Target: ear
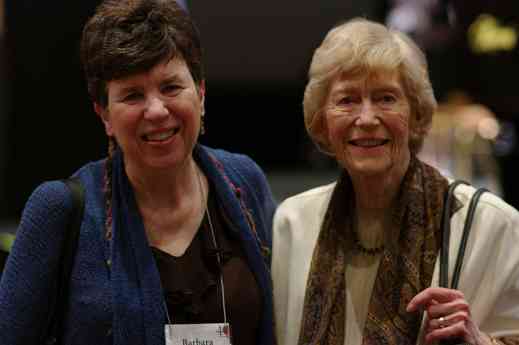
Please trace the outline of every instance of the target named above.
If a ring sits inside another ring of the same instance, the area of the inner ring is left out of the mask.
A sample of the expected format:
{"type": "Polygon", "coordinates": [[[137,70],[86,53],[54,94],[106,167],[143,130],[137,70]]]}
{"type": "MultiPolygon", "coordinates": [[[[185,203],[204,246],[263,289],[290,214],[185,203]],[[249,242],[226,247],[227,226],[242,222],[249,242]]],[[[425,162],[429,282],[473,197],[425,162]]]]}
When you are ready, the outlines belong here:
{"type": "Polygon", "coordinates": [[[201,80],[200,83],[197,88],[198,89],[198,93],[200,98],[201,106],[202,104],[202,109],[204,108],[205,98],[205,80],[201,80]]]}
{"type": "Polygon", "coordinates": [[[102,121],[105,128],[105,131],[108,136],[113,136],[113,130],[109,115],[109,113],[107,109],[96,102],[94,102],[94,109],[96,113],[100,118],[102,121]]]}
{"type": "Polygon", "coordinates": [[[314,117],[314,121],[312,124],[312,131],[320,143],[329,143],[329,130],[326,116],[323,112],[323,110],[319,110],[315,115],[314,117]]]}
{"type": "Polygon", "coordinates": [[[411,120],[409,131],[410,133],[410,137],[414,140],[419,140],[427,135],[432,126],[432,116],[427,116],[427,114],[423,115],[416,112],[410,114],[411,120]]]}

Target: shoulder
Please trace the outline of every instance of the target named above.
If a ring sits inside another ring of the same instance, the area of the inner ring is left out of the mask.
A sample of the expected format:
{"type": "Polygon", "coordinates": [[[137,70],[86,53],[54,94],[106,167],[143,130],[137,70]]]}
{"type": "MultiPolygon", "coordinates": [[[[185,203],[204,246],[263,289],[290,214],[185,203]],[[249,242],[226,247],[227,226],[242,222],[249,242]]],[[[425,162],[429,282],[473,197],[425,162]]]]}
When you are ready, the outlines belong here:
{"type": "Polygon", "coordinates": [[[75,172],[72,175],[72,177],[79,177],[81,181],[86,187],[89,185],[97,183],[102,183],[103,179],[105,165],[106,159],[101,160],[93,161],[86,164],[81,167],[75,172]]]}
{"type": "Polygon", "coordinates": [[[90,162],[89,162],[77,170],[71,177],[78,177],[85,192],[85,199],[86,215],[93,211],[97,214],[100,212],[100,208],[104,208],[104,179],[106,159],[90,162]]]}
{"type": "MultiPolygon", "coordinates": [[[[19,229],[31,228],[39,224],[48,228],[50,224],[54,224],[64,222],[74,207],[72,195],[68,187],[60,180],[45,181],[37,187],[32,193],[25,205],[23,212],[19,229]]],[[[75,172],[71,177],[79,177],[85,192],[86,203],[90,205],[96,196],[102,199],[102,188],[103,160],[86,164],[75,172]]]]}
{"type": "Polygon", "coordinates": [[[264,175],[261,169],[254,160],[247,155],[238,153],[235,153],[220,149],[215,149],[207,147],[202,147],[211,157],[214,161],[214,163],[220,165],[220,168],[223,168],[226,172],[234,177],[242,177],[242,178],[259,175],[257,174],[264,175]]]}
{"type": "Polygon", "coordinates": [[[279,206],[275,214],[274,222],[278,224],[284,222],[289,222],[304,219],[310,217],[323,217],[328,205],[331,195],[336,184],[335,182],[329,184],[317,187],[295,195],[284,200],[279,206]]]}
{"type": "Polygon", "coordinates": [[[209,148],[200,145],[200,155],[205,155],[206,161],[210,161],[213,169],[217,170],[219,174],[231,184],[236,187],[244,188],[243,193],[262,196],[271,196],[270,188],[266,177],[263,171],[255,161],[245,154],[233,153],[225,150],[209,148]]]}
{"type": "Polygon", "coordinates": [[[286,199],[280,204],[279,208],[282,210],[284,209],[289,210],[299,210],[304,209],[309,206],[315,207],[316,206],[320,206],[328,203],[334,188],[337,182],[334,182],[329,184],[317,187],[295,195],[290,197],[286,199]]]}
{"type": "MultiPolygon", "coordinates": [[[[493,233],[496,235],[505,233],[519,239],[519,212],[513,207],[496,195],[490,192],[484,192],[479,200],[474,220],[474,224],[481,224],[493,229],[493,233]]],[[[476,191],[475,187],[468,185],[461,185],[456,188],[455,193],[456,198],[462,203],[463,207],[458,213],[464,219],[468,211],[470,200],[476,191]]]]}
{"type": "Polygon", "coordinates": [[[48,248],[50,242],[61,236],[69,215],[72,211],[73,207],[73,202],[72,197],[66,185],[60,181],[55,180],[42,183],[35,189],[29,198],[24,208],[21,219],[16,232],[16,238],[11,252],[18,256],[26,257],[28,255],[23,252],[32,251],[36,252],[36,249],[48,248]]]}
{"type": "Polygon", "coordinates": [[[54,181],[48,181],[41,184],[33,191],[26,204],[23,213],[22,220],[29,216],[38,215],[44,217],[51,217],[58,216],[72,207],[72,199],[68,189],[61,181],[56,180],[54,181]]]}
{"type": "MultiPolygon", "coordinates": [[[[516,209],[497,196],[489,192],[485,192],[481,196],[474,212],[469,235],[461,274],[460,289],[464,289],[468,300],[473,300],[475,304],[480,298],[476,290],[472,289],[474,281],[478,281],[480,287],[479,292],[484,291],[483,301],[495,300],[496,304],[492,307],[495,314],[502,303],[509,303],[518,296],[519,286],[519,257],[516,244],[519,243],[519,214],[516,209]]],[[[473,186],[459,185],[455,191],[455,196],[462,204],[462,208],[453,214],[451,221],[451,246],[450,250],[453,256],[463,242],[464,230],[467,224],[467,219],[470,201],[476,190],[473,186]]]]}

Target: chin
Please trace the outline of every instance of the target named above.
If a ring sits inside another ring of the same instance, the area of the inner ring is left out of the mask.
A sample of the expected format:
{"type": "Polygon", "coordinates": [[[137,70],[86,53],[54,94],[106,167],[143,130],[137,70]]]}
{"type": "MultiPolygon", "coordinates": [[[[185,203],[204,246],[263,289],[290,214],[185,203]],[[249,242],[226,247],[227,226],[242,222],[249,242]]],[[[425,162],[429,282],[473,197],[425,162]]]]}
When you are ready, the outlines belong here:
{"type": "Polygon", "coordinates": [[[363,176],[374,176],[386,173],[391,167],[391,163],[387,162],[382,159],[370,159],[368,160],[360,160],[355,161],[347,160],[342,161],[341,164],[349,173],[350,175],[363,176]]]}
{"type": "Polygon", "coordinates": [[[389,169],[385,167],[363,166],[365,167],[354,169],[356,175],[367,177],[374,177],[382,175],[387,173],[389,169]]]}
{"type": "Polygon", "coordinates": [[[165,157],[149,158],[144,161],[145,166],[146,166],[152,169],[173,169],[182,165],[187,161],[187,157],[167,156],[169,157],[165,157]]]}

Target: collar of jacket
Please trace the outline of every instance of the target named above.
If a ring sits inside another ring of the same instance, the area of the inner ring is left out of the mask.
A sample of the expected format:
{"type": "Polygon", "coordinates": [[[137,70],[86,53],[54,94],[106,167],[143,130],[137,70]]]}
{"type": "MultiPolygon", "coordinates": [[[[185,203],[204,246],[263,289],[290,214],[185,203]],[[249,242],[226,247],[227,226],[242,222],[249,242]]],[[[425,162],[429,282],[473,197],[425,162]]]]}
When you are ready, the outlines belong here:
{"type": "Polygon", "coordinates": [[[258,344],[274,345],[272,287],[269,269],[264,261],[259,238],[256,232],[254,222],[248,210],[253,209],[256,205],[248,204],[247,194],[253,192],[248,190],[242,176],[234,172],[234,170],[227,167],[217,158],[219,151],[197,144],[193,152],[194,158],[213,185],[226,217],[232,225],[233,231],[237,232],[245,251],[249,266],[257,281],[263,297],[263,306],[260,330],[258,334],[258,344]]]}

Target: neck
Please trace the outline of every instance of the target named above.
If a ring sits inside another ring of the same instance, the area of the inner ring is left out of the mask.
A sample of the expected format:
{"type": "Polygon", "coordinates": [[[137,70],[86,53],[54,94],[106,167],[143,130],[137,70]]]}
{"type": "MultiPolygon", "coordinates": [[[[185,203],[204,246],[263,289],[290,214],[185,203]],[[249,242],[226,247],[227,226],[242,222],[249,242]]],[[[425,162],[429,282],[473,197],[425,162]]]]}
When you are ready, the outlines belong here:
{"type": "Polygon", "coordinates": [[[136,201],[142,218],[149,244],[175,256],[181,256],[188,247],[201,225],[206,208],[209,188],[208,182],[191,157],[182,167],[176,167],[167,171],[149,171],[138,175],[133,173],[132,169],[127,169],[127,173],[135,192],[136,201]]]}
{"type": "Polygon", "coordinates": [[[406,172],[409,166],[409,160],[407,163],[397,167],[396,166],[381,174],[351,176],[352,183],[355,196],[355,205],[356,223],[359,235],[361,241],[364,233],[374,233],[383,232],[392,226],[392,217],[397,201],[398,194],[406,172]]]}
{"type": "Polygon", "coordinates": [[[137,171],[130,165],[125,165],[128,178],[133,188],[138,205],[155,208],[174,208],[180,205],[186,200],[192,199],[199,200],[199,197],[193,197],[200,195],[200,184],[198,167],[191,156],[185,163],[172,169],[159,169],[142,171],[142,170],[137,171]]]}
{"type": "Polygon", "coordinates": [[[352,179],[353,188],[355,193],[355,201],[356,211],[359,216],[364,216],[370,218],[383,218],[385,214],[393,208],[399,189],[402,180],[394,181],[388,181],[378,176],[373,177],[363,177],[360,179],[352,179]]]}

